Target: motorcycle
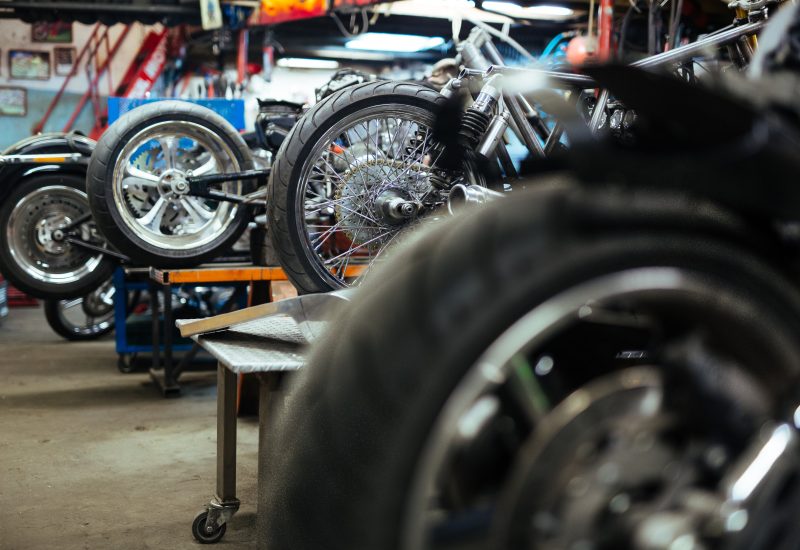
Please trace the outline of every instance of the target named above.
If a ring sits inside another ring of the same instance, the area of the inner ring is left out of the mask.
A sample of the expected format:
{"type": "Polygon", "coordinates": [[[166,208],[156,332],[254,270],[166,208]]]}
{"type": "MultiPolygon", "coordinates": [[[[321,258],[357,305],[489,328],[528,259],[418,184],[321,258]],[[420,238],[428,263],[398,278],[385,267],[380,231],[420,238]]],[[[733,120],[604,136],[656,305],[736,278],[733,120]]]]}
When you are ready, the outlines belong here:
{"type": "MultiPolygon", "coordinates": [[[[563,149],[563,126],[548,124],[546,113],[504,84],[508,79],[548,79],[553,87],[571,92],[574,98],[598,85],[589,75],[565,71],[507,67],[487,28],[476,27],[458,49],[462,72],[438,93],[426,85],[407,82],[374,82],[347,88],[316,104],[285,139],[269,178],[267,210],[270,237],[290,280],[302,292],[323,292],[361,283],[371,266],[408,229],[427,219],[438,218],[445,206],[498,199],[517,179],[517,169],[508,151],[504,137],[509,130],[533,157],[545,157],[563,149]],[[452,137],[447,144],[437,138],[433,121],[446,104],[446,97],[464,94],[466,105],[445,125],[443,134],[452,137]],[[447,161],[448,151],[470,150],[468,161],[460,165],[447,161]],[[489,176],[475,165],[488,163],[496,166],[489,176]]],[[[745,66],[753,52],[747,40],[764,26],[770,3],[743,1],[736,5],[746,16],[695,42],[631,63],[635,67],[651,69],[666,68],[687,72],[693,58],[711,49],[724,48],[737,63],[745,66]]],[[[606,131],[624,136],[636,115],[605,92],[583,96],[592,132],[606,131]]]]}
{"type": "Polygon", "coordinates": [[[797,511],[800,507],[800,367],[800,274],[797,269],[800,121],[797,33],[800,8],[787,5],[764,33],[752,76],[709,89],[631,67],[597,67],[587,72],[637,113],[640,121],[628,143],[602,140],[553,102],[572,144],[561,164],[543,163],[527,191],[438,225],[386,262],[317,345],[273,423],[266,467],[266,546],[277,548],[402,548],[789,549],[800,547],[797,511]]]}
{"type": "Polygon", "coordinates": [[[142,106],[123,115],[101,137],[88,165],[87,180],[91,208],[101,233],[120,252],[138,264],[166,268],[191,267],[218,257],[240,238],[250,222],[263,211],[264,187],[276,151],[288,131],[303,112],[303,106],[294,102],[269,100],[261,101],[254,135],[243,136],[223,117],[201,106],[182,101],[166,100],[142,106]]]}
{"type": "Polygon", "coordinates": [[[95,141],[78,134],[53,133],[34,136],[13,145],[0,155],[0,257],[0,271],[15,287],[35,297],[67,299],[86,295],[110,276],[116,262],[108,256],[112,253],[98,234],[90,213],[85,187],[85,169],[95,141]]]}
{"type": "MultiPolygon", "coordinates": [[[[4,182],[0,189],[0,242],[0,270],[14,286],[35,297],[55,301],[79,299],[96,290],[121,262],[131,262],[131,258],[111,247],[98,229],[91,212],[86,190],[87,167],[96,144],[93,140],[79,134],[52,133],[34,136],[13,145],[0,155],[0,174],[4,182]]],[[[262,113],[264,130],[247,140],[254,163],[261,167],[267,166],[280,138],[274,136],[285,122],[287,109],[297,112],[298,105],[267,105],[264,109],[265,114],[280,110],[284,115],[275,125],[270,117],[262,113]]]]}
{"type": "MultiPolygon", "coordinates": [[[[260,100],[254,134],[242,137],[231,124],[211,110],[186,102],[170,100],[145,105],[126,113],[103,134],[92,155],[87,170],[87,186],[91,208],[99,230],[109,243],[124,256],[139,264],[165,268],[191,267],[217,257],[237,241],[251,221],[262,219],[266,180],[278,148],[305,110],[303,105],[288,101],[260,100]]],[[[343,88],[373,78],[359,71],[338,71],[328,83],[317,91],[318,97],[323,98],[343,88]]]]}

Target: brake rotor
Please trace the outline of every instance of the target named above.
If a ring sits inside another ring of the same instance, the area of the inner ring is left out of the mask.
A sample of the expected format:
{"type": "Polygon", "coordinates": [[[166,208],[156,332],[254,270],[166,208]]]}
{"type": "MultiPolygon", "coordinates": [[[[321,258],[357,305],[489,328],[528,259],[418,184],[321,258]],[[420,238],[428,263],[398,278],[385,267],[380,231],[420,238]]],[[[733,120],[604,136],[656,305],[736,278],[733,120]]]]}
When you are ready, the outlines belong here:
{"type": "Polygon", "coordinates": [[[34,264],[53,272],[67,271],[81,267],[90,255],[85,251],[62,241],[54,240],[53,233],[85,214],[86,206],[65,195],[54,193],[42,195],[38,201],[26,205],[21,213],[22,225],[19,237],[28,257],[34,264]]]}
{"type": "Polygon", "coordinates": [[[697,476],[686,455],[692,453],[686,443],[675,437],[677,420],[665,411],[661,376],[654,368],[636,367],[601,378],[575,392],[545,417],[517,461],[501,505],[498,548],[590,548],[596,550],[616,549],[630,545],[635,523],[652,514],[669,501],[668,495],[673,495],[694,481],[697,476]]]}

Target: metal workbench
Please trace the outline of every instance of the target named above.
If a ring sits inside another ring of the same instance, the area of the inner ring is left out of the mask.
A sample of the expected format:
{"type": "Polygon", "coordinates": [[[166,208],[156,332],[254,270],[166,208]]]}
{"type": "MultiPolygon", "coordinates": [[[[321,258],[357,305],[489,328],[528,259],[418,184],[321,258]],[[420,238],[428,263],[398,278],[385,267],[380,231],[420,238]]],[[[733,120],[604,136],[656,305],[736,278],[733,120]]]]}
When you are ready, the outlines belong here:
{"type": "MultiPolygon", "coordinates": [[[[303,367],[308,344],[323,332],[330,314],[339,304],[349,300],[348,290],[326,294],[308,295],[250,308],[250,316],[262,316],[227,326],[229,320],[248,315],[247,310],[219,316],[220,326],[211,332],[192,334],[192,323],[197,327],[210,320],[177,320],[178,327],[218,361],[217,381],[217,466],[216,495],[195,519],[192,526],[193,536],[202,542],[211,543],[219,541],[225,533],[227,523],[240,507],[236,493],[237,395],[239,375],[255,374],[259,380],[258,509],[262,511],[265,495],[261,481],[266,478],[264,458],[266,449],[268,418],[270,410],[274,410],[282,395],[279,391],[286,375],[303,367]]],[[[259,540],[263,540],[264,530],[263,514],[257,514],[257,527],[259,540]]]]}
{"type": "MultiPolygon", "coordinates": [[[[153,292],[162,291],[164,308],[163,314],[165,327],[173,324],[172,304],[170,298],[173,285],[249,285],[249,295],[247,301],[250,305],[271,301],[271,282],[288,280],[282,268],[257,266],[238,264],[212,264],[189,269],[158,269],[150,268],[148,272],[151,286],[153,292]]],[[[168,330],[163,331],[163,348],[159,344],[159,332],[157,324],[154,324],[152,339],[153,359],[153,366],[150,370],[150,377],[165,396],[179,395],[180,389],[178,380],[184,368],[196,352],[198,348],[192,348],[180,364],[175,364],[172,353],[173,348],[172,333],[168,330]],[[160,360],[159,353],[162,348],[164,355],[163,368],[160,368],[160,360]]],[[[153,315],[157,322],[159,316],[158,301],[153,299],[153,315]]],[[[230,307],[239,301],[238,298],[230,302],[230,307]]]]}

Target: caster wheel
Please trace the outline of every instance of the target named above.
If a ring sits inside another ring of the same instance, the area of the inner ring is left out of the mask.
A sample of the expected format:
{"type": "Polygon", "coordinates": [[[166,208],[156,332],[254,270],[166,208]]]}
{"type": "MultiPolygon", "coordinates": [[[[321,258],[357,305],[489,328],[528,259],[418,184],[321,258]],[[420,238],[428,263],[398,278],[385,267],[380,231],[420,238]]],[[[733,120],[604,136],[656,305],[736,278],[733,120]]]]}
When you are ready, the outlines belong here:
{"type": "Polygon", "coordinates": [[[128,355],[129,354],[122,354],[118,355],[117,367],[119,371],[126,374],[134,372],[137,355],[136,353],[128,355]]]}
{"type": "Polygon", "coordinates": [[[192,526],[192,534],[197,541],[202,544],[211,544],[219,542],[226,532],[226,524],[223,524],[214,531],[209,534],[206,530],[206,522],[208,514],[208,511],[203,511],[195,517],[192,526]]]}

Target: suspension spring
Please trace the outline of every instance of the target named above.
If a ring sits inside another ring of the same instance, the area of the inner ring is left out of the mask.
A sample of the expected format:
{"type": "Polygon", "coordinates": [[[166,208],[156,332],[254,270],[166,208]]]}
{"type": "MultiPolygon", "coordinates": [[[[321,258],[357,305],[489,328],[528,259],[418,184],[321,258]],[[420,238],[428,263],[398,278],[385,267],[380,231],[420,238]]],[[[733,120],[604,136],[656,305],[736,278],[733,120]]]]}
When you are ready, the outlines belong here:
{"type": "Polygon", "coordinates": [[[462,119],[460,128],[458,132],[459,140],[460,145],[468,150],[474,150],[477,146],[487,129],[491,119],[490,115],[470,107],[465,113],[462,119]]]}

